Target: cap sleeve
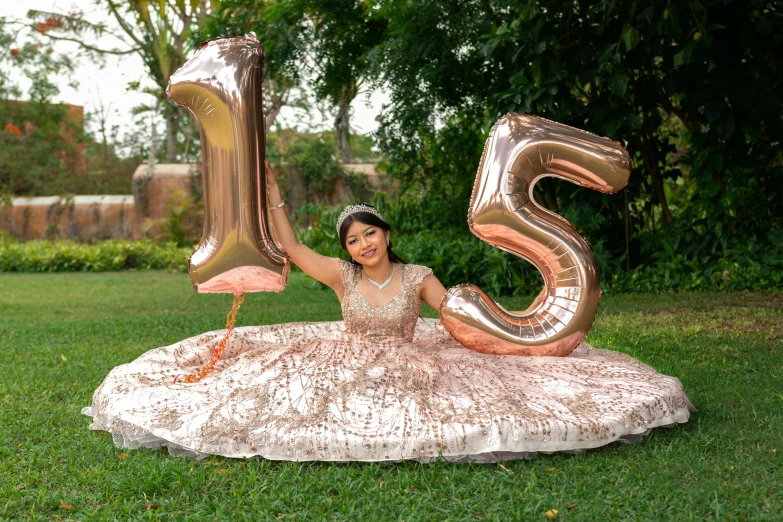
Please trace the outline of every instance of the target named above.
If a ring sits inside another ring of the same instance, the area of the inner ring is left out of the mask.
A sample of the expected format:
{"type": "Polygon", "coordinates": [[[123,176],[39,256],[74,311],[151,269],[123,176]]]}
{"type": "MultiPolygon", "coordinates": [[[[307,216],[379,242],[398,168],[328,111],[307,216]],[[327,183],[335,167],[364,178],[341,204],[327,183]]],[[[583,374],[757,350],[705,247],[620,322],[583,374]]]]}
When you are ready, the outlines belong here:
{"type": "Polygon", "coordinates": [[[417,265],[408,265],[408,277],[407,279],[410,286],[414,288],[423,283],[426,278],[434,272],[428,267],[417,265]]]}
{"type": "Polygon", "coordinates": [[[359,268],[355,265],[345,260],[339,259],[339,267],[341,276],[343,283],[345,289],[353,288],[354,284],[355,285],[359,268]]]}

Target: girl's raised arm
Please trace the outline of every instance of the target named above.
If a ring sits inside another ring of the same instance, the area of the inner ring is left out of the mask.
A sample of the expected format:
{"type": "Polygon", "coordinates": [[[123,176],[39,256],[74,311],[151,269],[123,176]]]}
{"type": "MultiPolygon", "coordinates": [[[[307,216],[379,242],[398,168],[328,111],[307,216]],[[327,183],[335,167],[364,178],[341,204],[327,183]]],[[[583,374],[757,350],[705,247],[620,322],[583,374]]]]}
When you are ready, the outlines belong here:
{"type": "Polygon", "coordinates": [[[284,208],[279,186],[277,182],[277,171],[265,160],[266,182],[270,220],[276,237],[290,259],[308,275],[332,288],[341,299],[343,292],[343,284],[341,279],[338,259],[321,255],[299,242],[284,208]]]}

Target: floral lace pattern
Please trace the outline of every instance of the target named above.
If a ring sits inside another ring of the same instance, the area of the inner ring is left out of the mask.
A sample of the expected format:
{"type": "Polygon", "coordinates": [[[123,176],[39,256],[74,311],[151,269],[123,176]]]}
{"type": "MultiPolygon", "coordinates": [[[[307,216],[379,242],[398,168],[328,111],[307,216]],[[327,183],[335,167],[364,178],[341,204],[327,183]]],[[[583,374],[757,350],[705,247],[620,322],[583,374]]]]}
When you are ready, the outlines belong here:
{"type": "Polygon", "coordinates": [[[342,262],[341,268],[345,289],[342,307],[345,322],[301,323],[238,328],[216,369],[201,381],[193,384],[174,383],[174,376],[196,370],[209,359],[212,346],[220,339],[222,331],[206,333],[166,347],[151,350],[132,362],[113,369],[93,395],[92,407],[83,410],[94,419],[91,428],[111,432],[117,445],[130,448],[167,446],[173,454],[217,455],[292,460],[370,461],[443,458],[484,462],[527,457],[538,451],[573,451],[600,446],[616,440],[634,440],[654,427],[687,421],[693,408],[678,379],[656,373],[652,368],[622,353],[594,349],[585,343],[565,358],[484,355],[464,348],[437,328],[437,320],[419,318],[420,302],[415,289],[432,271],[425,267],[401,264],[402,292],[380,308],[375,308],[355,289],[362,268],[342,262]]]}

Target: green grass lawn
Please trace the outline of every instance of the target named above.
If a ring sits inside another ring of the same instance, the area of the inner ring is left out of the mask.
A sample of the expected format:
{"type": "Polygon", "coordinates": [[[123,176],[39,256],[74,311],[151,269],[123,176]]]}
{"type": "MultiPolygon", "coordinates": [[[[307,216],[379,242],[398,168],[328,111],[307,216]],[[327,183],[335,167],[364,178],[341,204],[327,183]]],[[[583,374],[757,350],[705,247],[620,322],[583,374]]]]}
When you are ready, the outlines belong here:
{"type": "MultiPolygon", "coordinates": [[[[128,272],[96,274],[0,274],[0,520],[126,520],[130,519],[329,520],[783,520],[783,295],[754,293],[605,296],[589,341],[598,347],[626,352],[681,380],[698,411],[687,424],[670,429],[658,429],[637,445],[614,444],[578,455],[555,454],[497,465],[393,463],[299,463],[250,460],[173,458],[165,451],[117,449],[107,433],[88,431],[89,419],[79,414],[111,367],[130,361],[147,350],[222,327],[232,299],[226,295],[197,295],[186,275],[155,272],[128,272]]],[[[237,326],[294,321],[339,320],[339,304],[333,295],[296,272],[283,294],[249,294],[239,314],[237,326]]],[[[502,300],[511,309],[523,309],[528,299],[502,300]]]]}

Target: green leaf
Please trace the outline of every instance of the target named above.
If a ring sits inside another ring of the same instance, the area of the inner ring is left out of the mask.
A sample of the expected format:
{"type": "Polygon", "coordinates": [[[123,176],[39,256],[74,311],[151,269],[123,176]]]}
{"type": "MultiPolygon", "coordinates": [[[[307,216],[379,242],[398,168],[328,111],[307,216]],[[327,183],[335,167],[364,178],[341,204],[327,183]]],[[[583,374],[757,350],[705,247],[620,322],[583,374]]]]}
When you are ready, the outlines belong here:
{"type": "Polygon", "coordinates": [[[733,112],[727,112],[717,121],[715,125],[715,129],[718,133],[722,139],[726,139],[730,138],[733,134],[735,129],[735,118],[733,112]]]}
{"type": "Polygon", "coordinates": [[[539,13],[539,9],[537,3],[531,2],[526,5],[520,6],[518,11],[519,13],[519,17],[524,21],[530,21],[539,13]]]}
{"type": "Polygon", "coordinates": [[[480,51],[483,56],[487,58],[491,57],[500,41],[500,38],[493,38],[488,40],[486,44],[482,47],[480,51]]]}
{"type": "Polygon", "coordinates": [[[717,153],[718,154],[712,154],[709,156],[708,163],[713,169],[718,170],[722,170],[724,166],[724,159],[721,154],[717,153]]]}
{"type": "Polygon", "coordinates": [[[636,47],[640,40],[640,35],[637,29],[629,24],[625,24],[623,28],[621,37],[625,45],[627,50],[631,50],[636,47]]]}
{"type": "Polygon", "coordinates": [[[708,104],[704,107],[704,113],[707,118],[709,122],[713,122],[721,116],[724,106],[723,100],[718,100],[720,101],[715,101],[708,104]]]}
{"type": "Polygon", "coordinates": [[[613,70],[609,80],[609,88],[611,92],[621,97],[625,95],[627,89],[628,79],[628,74],[623,70],[617,68],[613,70]]]}
{"type": "Polygon", "coordinates": [[[541,80],[542,73],[541,66],[541,57],[537,56],[533,61],[531,67],[533,68],[531,69],[534,81],[536,84],[540,84],[541,80]]]}
{"type": "Polygon", "coordinates": [[[686,63],[687,58],[684,50],[680,52],[675,54],[673,58],[673,64],[676,68],[686,63]]]}
{"type": "Polygon", "coordinates": [[[673,63],[674,67],[677,67],[691,63],[693,51],[697,42],[693,40],[691,40],[684,46],[682,50],[674,55],[673,59],[673,63]]]}
{"type": "Polygon", "coordinates": [[[627,115],[626,114],[625,123],[628,127],[632,129],[640,129],[642,126],[642,121],[639,115],[635,113],[631,113],[627,115]]]}

